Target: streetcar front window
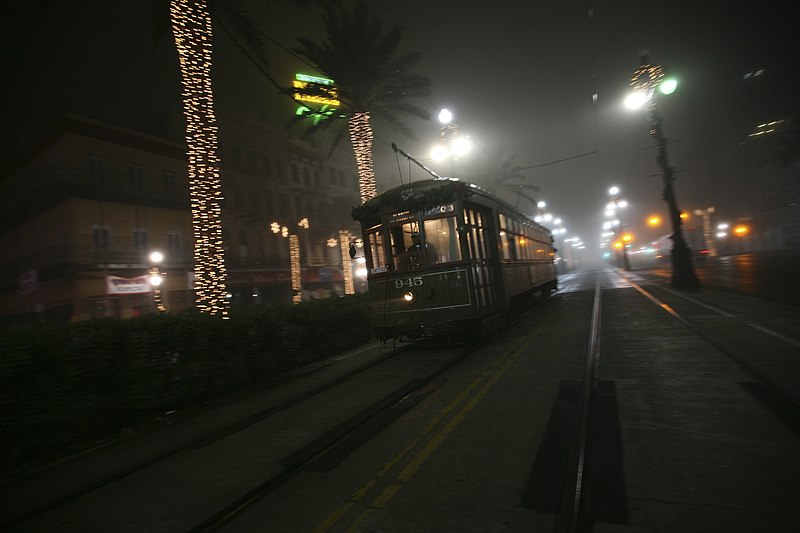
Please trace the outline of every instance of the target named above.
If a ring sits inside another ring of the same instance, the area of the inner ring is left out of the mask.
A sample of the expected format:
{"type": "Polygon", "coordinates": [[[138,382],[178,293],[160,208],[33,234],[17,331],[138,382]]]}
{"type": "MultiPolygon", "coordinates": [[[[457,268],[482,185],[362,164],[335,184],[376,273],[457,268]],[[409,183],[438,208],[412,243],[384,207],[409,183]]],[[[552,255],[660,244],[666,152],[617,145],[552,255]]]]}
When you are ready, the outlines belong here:
{"type": "Polygon", "coordinates": [[[407,272],[422,269],[422,258],[419,250],[420,242],[419,224],[415,221],[394,224],[389,227],[390,242],[390,246],[394,268],[396,272],[407,272]]]}
{"type": "Polygon", "coordinates": [[[424,233],[428,263],[432,264],[447,263],[462,260],[461,250],[458,237],[456,216],[441,218],[424,221],[424,233]]]}

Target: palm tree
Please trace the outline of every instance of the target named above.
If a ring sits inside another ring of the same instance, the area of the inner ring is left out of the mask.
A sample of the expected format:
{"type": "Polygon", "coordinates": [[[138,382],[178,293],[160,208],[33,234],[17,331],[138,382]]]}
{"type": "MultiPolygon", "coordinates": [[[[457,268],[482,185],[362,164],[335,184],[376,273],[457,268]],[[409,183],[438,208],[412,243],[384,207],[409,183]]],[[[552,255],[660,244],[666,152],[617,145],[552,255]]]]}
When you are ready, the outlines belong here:
{"type": "Polygon", "coordinates": [[[194,243],[194,265],[196,304],[200,312],[227,317],[228,308],[221,214],[222,194],[219,171],[217,125],[214,111],[211,79],[212,23],[207,0],[170,0],[170,16],[181,68],[183,107],[186,123],[189,186],[194,243]]]}
{"type": "MultiPolygon", "coordinates": [[[[421,58],[419,52],[396,56],[402,33],[401,27],[397,24],[384,33],[382,21],[371,16],[365,2],[360,1],[352,11],[333,5],[326,6],[325,24],[326,38],[318,44],[306,38],[299,38],[295,52],[317,67],[320,73],[334,80],[337,99],[341,102],[335,114],[346,119],[357,165],[362,203],[377,194],[372,151],[373,133],[371,117],[387,121],[403,133],[409,134],[410,130],[398,120],[397,114],[407,114],[428,119],[428,113],[410,102],[411,98],[428,96],[430,81],[424,77],[410,73],[409,68],[421,58]]],[[[343,129],[334,137],[332,150],[338,145],[345,133],[343,129]]],[[[322,120],[319,127],[327,128],[333,120],[322,120]]],[[[309,88],[311,95],[315,89],[309,88]]]]}
{"type": "MultiPolygon", "coordinates": [[[[278,85],[269,73],[264,44],[264,36],[235,0],[170,0],[170,18],[181,69],[183,108],[186,121],[186,138],[188,153],[188,169],[194,245],[196,305],[201,312],[227,317],[228,307],[221,212],[222,192],[220,180],[217,129],[211,80],[212,32],[212,18],[210,8],[214,8],[216,20],[222,29],[269,80],[278,85]]],[[[309,0],[293,0],[297,4],[307,8],[309,0]]]]}

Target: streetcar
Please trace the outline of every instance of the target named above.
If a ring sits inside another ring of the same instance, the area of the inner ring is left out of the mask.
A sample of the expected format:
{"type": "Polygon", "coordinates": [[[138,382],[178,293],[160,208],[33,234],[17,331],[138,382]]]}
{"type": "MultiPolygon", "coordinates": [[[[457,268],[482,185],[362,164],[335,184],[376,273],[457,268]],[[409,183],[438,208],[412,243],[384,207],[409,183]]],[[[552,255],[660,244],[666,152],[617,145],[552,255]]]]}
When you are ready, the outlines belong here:
{"type": "Polygon", "coordinates": [[[414,340],[433,335],[463,335],[473,338],[483,338],[503,328],[533,302],[557,289],[555,254],[551,232],[505,202],[476,185],[450,178],[438,178],[412,182],[384,192],[353,209],[353,218],[361,224],[364,254],[367,270],[369,304],[373,328],[380,340],[414,340]]]}

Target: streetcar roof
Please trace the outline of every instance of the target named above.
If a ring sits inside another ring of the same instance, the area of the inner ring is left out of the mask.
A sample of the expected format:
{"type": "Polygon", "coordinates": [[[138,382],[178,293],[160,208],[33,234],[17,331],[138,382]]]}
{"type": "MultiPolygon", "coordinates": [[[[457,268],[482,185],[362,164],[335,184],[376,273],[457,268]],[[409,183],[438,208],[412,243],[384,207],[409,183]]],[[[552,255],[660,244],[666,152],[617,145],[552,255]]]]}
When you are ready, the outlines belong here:
{"type": "MultiPolygon", "coordinates": [[[[378,222],[381,215],[391,212],[404,211],[418,212],[452,202],[459,198],[473,197],[479,203],[494,205],[509,213],[513,213],[531,224],[538,225],[530,216],[520,211],[490,192],[475,184],[451,178],[441,178],[415,181],[392,188],[368,200],[359,206],[354,208],[352,212],[353,218],[363,224],[370,225],[378,222]]],[[[549,232],[550,230],[541,226],[549,232]]]]}

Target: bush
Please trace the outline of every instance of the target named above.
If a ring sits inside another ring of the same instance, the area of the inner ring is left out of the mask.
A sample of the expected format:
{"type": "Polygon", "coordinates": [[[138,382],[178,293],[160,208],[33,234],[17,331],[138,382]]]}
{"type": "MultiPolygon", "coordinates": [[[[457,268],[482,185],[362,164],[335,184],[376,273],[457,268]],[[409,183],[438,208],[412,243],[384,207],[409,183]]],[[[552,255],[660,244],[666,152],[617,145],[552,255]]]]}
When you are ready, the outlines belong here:
{"type": "Polygon", "coordinates": [[[365,299],[357,296],[281,305],[234,309],[228,321],[193,312],[171,315],[152,315],[131,319],[107,319],[68,324],[42,324],[25,328],[0,329],[0,432],[4,437],[0,445],[0,471],[6,471],[16,465],[47,461],[116,435],[122,429],[150,420],[168,411],[185,408],[221,396],[243,385],[262,383],[281,372],[343,352],[368,340],[372,336],[365,299]]]}

